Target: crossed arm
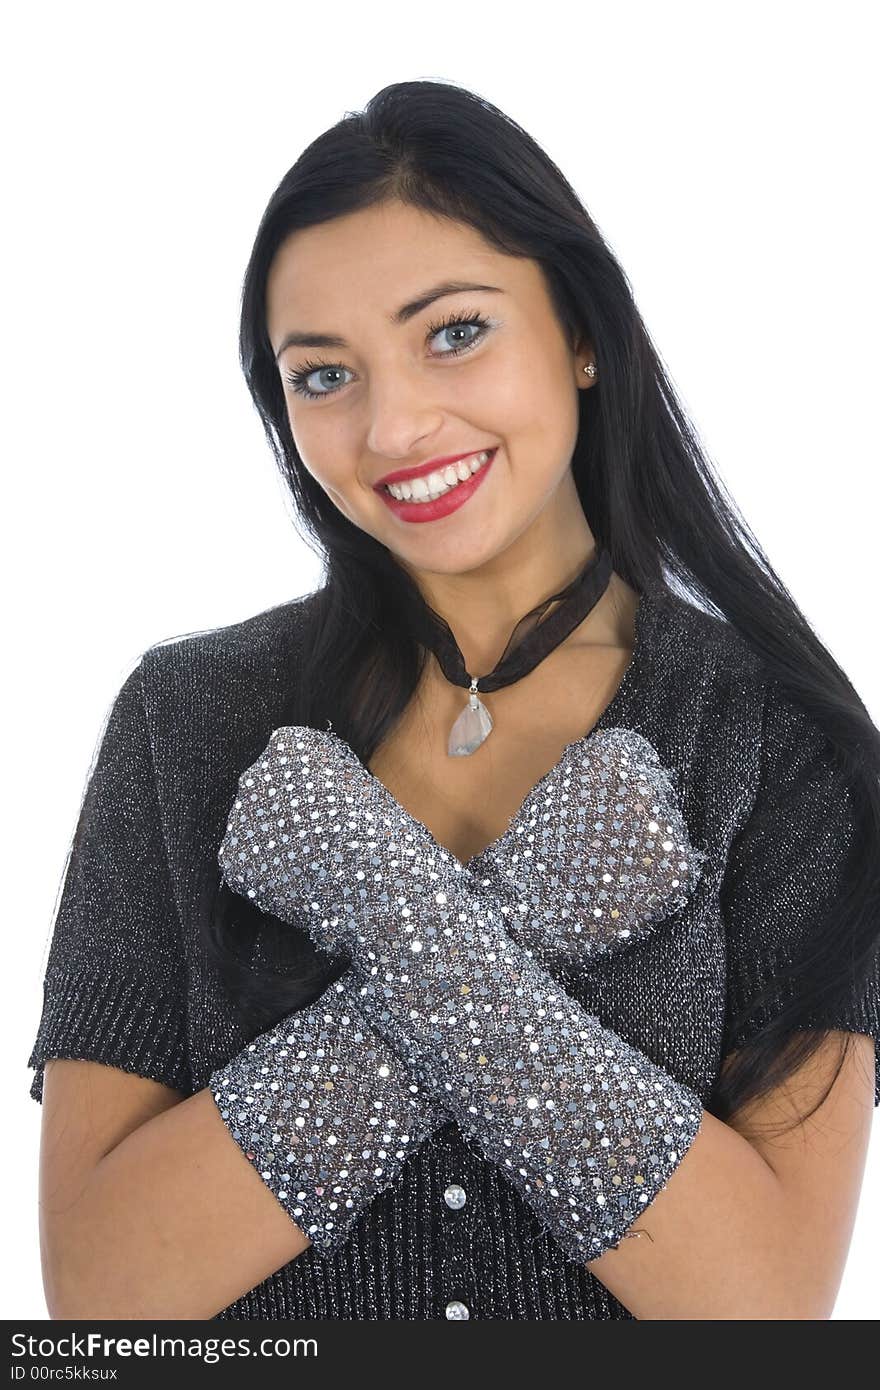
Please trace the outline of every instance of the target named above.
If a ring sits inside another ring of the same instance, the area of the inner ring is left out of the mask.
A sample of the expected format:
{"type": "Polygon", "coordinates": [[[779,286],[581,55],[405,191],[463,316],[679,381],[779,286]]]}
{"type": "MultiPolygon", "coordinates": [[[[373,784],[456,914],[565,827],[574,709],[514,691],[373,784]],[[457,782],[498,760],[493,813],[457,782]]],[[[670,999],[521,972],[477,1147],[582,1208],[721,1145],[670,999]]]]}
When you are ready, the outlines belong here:
{"type": "MultiPolygon", "coordinates": [[[[282,1208],[231,1139],[207,1087],[186,1099],[164,1085],[91,1061],[57,1059],[45,1064],[40,1164],[40,1228],[44,1283],[49,1314],[54,1318],[208,1319],[308,1248],[308,1239],[282,1208]]],[[[874,1059],[872,1038],[854,1033],[851,1049],[824,1105],[779,1141],[759,1139],[757,1130],[791,1118],[793,1104],[806,1113],[828,1085],[839,1052],[834,1034],[787,1085],[725,1124],[705,1113],[699,1134],[664,1189],[633,1228],[647,1232],[605,1253],[587,1267],[637,1318],[671,1320],[827,1319],[831,1316],[849,1248],[871,1131],[874,1059]]]]}

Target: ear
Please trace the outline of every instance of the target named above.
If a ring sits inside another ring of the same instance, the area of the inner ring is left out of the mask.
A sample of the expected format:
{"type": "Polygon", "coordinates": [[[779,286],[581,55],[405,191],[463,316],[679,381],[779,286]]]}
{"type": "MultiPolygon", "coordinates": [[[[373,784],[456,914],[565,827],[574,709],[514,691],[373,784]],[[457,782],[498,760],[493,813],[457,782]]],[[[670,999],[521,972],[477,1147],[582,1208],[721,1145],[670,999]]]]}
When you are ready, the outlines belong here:
{"type": "Polygon", "coordinates": [[[591,339],[582,333],[574,334],[574,340],[571,345],[576,369],[577,380],[580,385],[588,386],[592,384],[592,378],[586,376],[583,369],[589,364],[595,362],[595,353],[591,339]]]}

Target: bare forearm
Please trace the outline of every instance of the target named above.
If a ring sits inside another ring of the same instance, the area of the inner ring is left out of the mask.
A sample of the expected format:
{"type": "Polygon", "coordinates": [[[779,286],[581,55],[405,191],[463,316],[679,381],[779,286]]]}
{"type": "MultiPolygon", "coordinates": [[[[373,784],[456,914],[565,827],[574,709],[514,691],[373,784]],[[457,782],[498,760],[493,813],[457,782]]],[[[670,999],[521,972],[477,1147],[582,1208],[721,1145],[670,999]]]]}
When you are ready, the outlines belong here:
{"type": "Polygon", "coordinates": [[[638,1319],[821,1319],[830,1316],[834,1299],[829,1272],[816,1258],[814,1226],[802,1221],[791,1196],[759,1152],[735,1130],[704,1111],[701,1130],[666,1185],[618,1245],[587,1265],[590,1270],[638,1319]]]}
{"type": "Polygon", "coordinates": [[[53,1272],[45,1290],[52,1318],[208,1319],[307,1249],[309,1242],[229,1136],[208,1088],[160,1113],[132,1132],[95,1166],[79,1193],[42,1193],[41,1214],[44,1266],[53,1272]]]}

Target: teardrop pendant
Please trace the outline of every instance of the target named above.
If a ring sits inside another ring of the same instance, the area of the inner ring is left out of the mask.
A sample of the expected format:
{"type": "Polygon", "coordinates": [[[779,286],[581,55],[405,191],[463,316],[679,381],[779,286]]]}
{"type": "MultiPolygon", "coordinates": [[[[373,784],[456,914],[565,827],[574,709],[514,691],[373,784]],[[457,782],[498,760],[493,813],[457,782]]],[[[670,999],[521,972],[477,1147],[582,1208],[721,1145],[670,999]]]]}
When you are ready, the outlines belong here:
{"type": "Polygon", "coordinates": [[[478,678],[473,678],[471,682],[468,703],[451,728],[448,741],[448,755],[454,757],[470,755],[481,745],[492,731],[493,721],[489,712],[476,693],[478,678]]]}

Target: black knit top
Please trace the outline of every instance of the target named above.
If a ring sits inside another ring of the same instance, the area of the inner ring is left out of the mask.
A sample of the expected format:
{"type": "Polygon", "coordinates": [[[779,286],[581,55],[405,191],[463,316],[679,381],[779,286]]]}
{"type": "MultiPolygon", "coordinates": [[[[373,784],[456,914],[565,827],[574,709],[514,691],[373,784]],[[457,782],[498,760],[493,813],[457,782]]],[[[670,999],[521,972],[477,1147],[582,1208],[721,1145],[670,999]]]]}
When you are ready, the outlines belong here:
{"type": "MultiPolygon", "coordinates": [[[[299,636],[312,594],[232,625],[159,642],[144,653],[117,693],[96,750],[64,877],[45,976],[43,1013],[28,1065],[36,1069],[30,1095],[42,1100],[43,1062],[52,1057],[92,1059],[155,1080],[189,1095],[206,1087],[211,1073],[253,1039],[203,944],[202,927],[219,875],[216,856],[240,774],[264,749],[274,728],[295,722],[299,636]]],[[[818,726],[787,698],[732,626],[665,590],[640,596],[633,656],[617,692],[595,726],[636,728],[679,775],[680,800],[691,842],[709,854],[698,887],[686,907],[649,936],[582,975],[573,967],[562,983],[599,1020],[694,1090],[708,1110],[724,1056],[761,1024],[761,1014],[734,1036],[730,1018],[796,949],[802,931],[821,919],[832,933],[851,826],[849,795],[835,779],[829,748],[818,726]]],[[[350,1239],[330,1258],[308,1246],[301,1255],[217,1314],[220,1319],[434,1320],[458,1302],[476,1319],[627,1319],[633,1317],[583,1264],[567,1259],[498,1168],[478,1154],[450,1121],[410,1155],[397,1179],[362,1212],[350,1239]],[[450,1183],[466,1189],[466,1203],[452,1211],[443,1198],[450,1183]]],[[[880,962],[853,984],[846,1008],[814,1022],[874,1037],[877,1062],[875,1104],[880,1104],[880,962]]]]}

